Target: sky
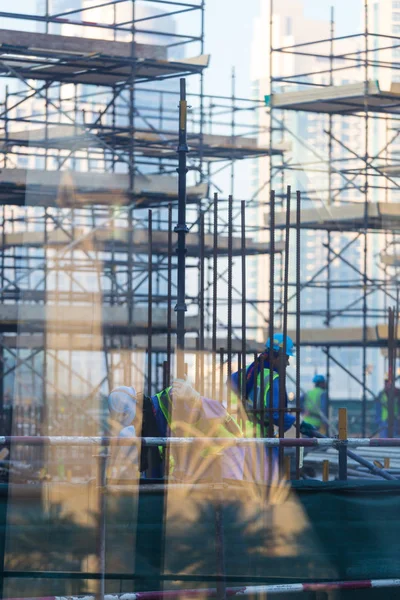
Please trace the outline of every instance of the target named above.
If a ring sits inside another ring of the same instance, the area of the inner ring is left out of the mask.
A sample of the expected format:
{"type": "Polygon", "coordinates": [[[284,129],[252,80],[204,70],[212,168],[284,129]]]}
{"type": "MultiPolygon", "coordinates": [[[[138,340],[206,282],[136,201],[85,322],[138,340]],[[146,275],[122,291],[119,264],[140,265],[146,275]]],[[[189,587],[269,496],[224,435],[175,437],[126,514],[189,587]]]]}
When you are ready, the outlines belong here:
{"type": "MultiPolygon", "coordinates": [[[[205,92],[209,94],[229,96],[231,92],[231,73],[234,66],[236,79],[235,90],[236,96],[244,98],[252,98],[251,63],[251,49],[254,21],[259,15],[260,2],[265,2],[269,0],[207,0],[205,19],[205,51],[211,55],[210,65],[205,74],[205,92]]],[[[336,35],[343,35],[359,33],[362,27],[362,12],[363,0],[298,0],[303,3],[306,16],[311,18],[329,21],[333,4],[336,26],[336,35]]],[[[246,198],[252,194],[250,166],[249,160],[236,163],[235,197],[246,198]]],[[[215,179],[223,196],[227,195],[230,190],[229,172],[224,172],[215,179]]],[[[314,36],[318,39],[318,30],[314,36]]],[[[281,0],[273,0],[277,3],[281,0]]]]}
{"type": "MultiPolygon", "coordinates": [[[[206,7],[205,32],[206,30],[205,45],[206,51],[211,54],[211,62],[205,78],[207,92],[216,94],[229,95],[231,88],[231,70],[235,66],[237,96],[251,97],[251,78],[250,74],[251,44],[254,18],[258,17],[260,3],[269,0],[207,0],[206,7]]],[[[363,0],[298,0],[304,4],[305,14],[310,18],[330,20],[331,6],[334,7],[336,30],[336,35],[345,35],[359,33],[362,27],[362,12],[363,0]]]]}

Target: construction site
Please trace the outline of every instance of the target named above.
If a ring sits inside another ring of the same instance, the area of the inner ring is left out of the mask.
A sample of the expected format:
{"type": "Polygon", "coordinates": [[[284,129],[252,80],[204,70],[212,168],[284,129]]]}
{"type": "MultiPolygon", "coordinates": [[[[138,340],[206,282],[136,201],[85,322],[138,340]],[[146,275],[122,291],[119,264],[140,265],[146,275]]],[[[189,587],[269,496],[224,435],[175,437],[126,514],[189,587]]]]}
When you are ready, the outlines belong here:
{"type": "Polygon", "coordinates": [[[205,81],[212,61],[207,45],[207,6],[204,0],[15,0],[14,6],[0,5],[0,599],[164,600],[177,598],[290,597],[318,600],[399,598],[400,480],[399,292],[400,244],[400,2],[359,0],[361,32],[337,33],[335,6],[320,22],[303,9],[303,0],[251,1],[260,5],[251,38],[253,93],[245,96],[227,56],[231,88],[225,95],[211,95],[205,81]]]}

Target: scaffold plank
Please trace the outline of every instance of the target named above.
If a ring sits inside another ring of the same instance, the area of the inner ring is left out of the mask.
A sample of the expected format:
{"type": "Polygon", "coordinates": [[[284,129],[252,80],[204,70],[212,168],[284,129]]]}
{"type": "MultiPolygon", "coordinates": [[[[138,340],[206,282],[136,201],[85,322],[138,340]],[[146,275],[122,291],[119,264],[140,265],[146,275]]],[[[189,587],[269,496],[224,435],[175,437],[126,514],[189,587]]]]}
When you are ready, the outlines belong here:
{"type": "MultiPolygon", "coordinates": [[[[0,135],[0,147],[21,146],[62,149],[104,148],[104,144],[114,148],[129,148],[132,140],[131,131],[118,128],[117,130],[104,127],[91,131],[80,126],[66,124],[43,128],[28,129],[19,131],[9,131],[6,136],[0,135]]],[[[195,154],[201,151],[203,159],[212,160],[226,160],[234,158],[240,159],[268,155],[282,155],[285,150],[289,149],[290,145],[282,143],[270,150],[269,146],[259,144],[257,139],[252,137],[230,136],[209,134],[189,133],[188,138],[190,154],[195,154]]],[[[134,141],[134,150],[142,155],[160,158],[177,158],[176,148],[178,141],[178,134],[168,131],[135,130],[133,137],[134,141]]]]}
{"type": "Polygon", "coordinates": [[[166,46],[134,43],[134,52],[132,52],[132,42],[124,42],[32,32],[5,30],[1,29],[0,34],[0,73],[6,76],[42,80],[110,86],[125,82],[133,75],[138,80],[146,80],[198,73],[208,66],[209,56],[205,55],[179,60],[168,60],[166,46]]]}
{"type": "MultiPolygon", "coordinates": [[[[43,331],[69,333],[85,333],[101,335],[101,332],[124,333],[139,331],[148,331],[147,306],[135,306],[133,310],[132,321],[129,321],[129,311],[128,306],[111,306],[94,302],[90,305],[90,293],[88,293],[87,304],[58,304],[34,305],[21,302],[17,304],[0,304],[0,332],[25,331],[39,332],[43,331]]],[[[167,330],[167,309],[154,307],[152,311],[152,325],[155,333],[167,330]]],[[[199,321],[197,317],[187,316],[185,322],[187,331],[198,331],[199,321]]],[[[172,313],[172,327],[176,328],[176,314],[172,313]]]]}
{"type": "Polygon", "coordinates": [[[388,164],[390,165],[385,165],[379,166],[379,170],[386,175],[390,177],[400,177],[400,164],[388,164]]]}
{"type": "Polygon", "coordinates": [[[379,82],[375,80],[367,81],[367,90],[364,82],[341,85],[318,87],[309,87],[300,91],[273,94],[272,97],[266,96],[266,103],[277,109],[335,114],[343,114],[364,112],[367,106],[369,112],[396,114],[400,113],[400,86],[396,83],[392,83],[390,90],[386,91],[380,89],[379,82]]]}
{"type": "MultiPolygon", "coordinates": [[[[301,345],[306,346],[314,346],[359,347],[363,347],[363,333],[364,331],[362,326],[356,327],[305,328],[301,330],[301,345]]],[[[388,343],[388,324],[378,324],[366,327],[366,345],[369,347],[387,347],[388,343]]],[[[290,337],[295,341],[297,336],[295,331],[289,331],[290,337]]],[[[398,328],[398,338],[400,334],[400,325],[398,328]]],[[[266,330],[265,336],[269,335],[266,330]]]]}
{"type": "MultiPolygon", "coordinates": [[[[131,43],[90,37],[65,36],[56,34],[13,30],[9,29],[0,29],[0,51],[3,52],[12,48],[16,53],[20,47],[22,52],[40,53],[48,51],[65,53],[77,56],[88,56],[99,53],[118,58],[131,58],[131,43]]],[[[166,46],[151,44],[135,43],[135,55],[140,58],[167,59],[167,50],[166,46]]]]}
{"type": "MultiPolygon", "coordinates": [[[[309,229],[335,231],[359,231],[364,228],[365,222],[368,230],[387,231],[400,231],[400,203],[368,203],[366,207],[362,201],[352,203],[329,206],[325,204],[312,208],[302,209],[300,217],[300,228],[309,229]],[[367,212],[365,220],[365,209],[367,212]]],[[[276,213],[276,228],[284,229],[286,221],[286,216],[285,212],[281,211],[276,213]]],[[[291,227],[295,227],[296,221],[296,216],[295,211],[291,211],[290,217],[291,227]]],[[[265,220],[266,225],[269,221],[269,215],[266,215],[265,220]]]]}
{"type": "MultiPolygon", "coordinates": [[[[127,252],[131,249],[138,253],[148,254],[148,232],[144,229],[139,229],[135,227],[131,235],[127,228],[109,226],[103,229],[97,227],[91,232],[89,228],[75,228],[69,232],[64,229],[56,229],[52,231],[26,231],[5,233],[2,237],[0,244],[4,247],[14,247],[18,246],[29,247],[63,247],[73,243],[75,250],[81,246],[93,245],[97,249],[106,251],[127,252]],[[83,244],[78,244],[81,239],[83,244]]],[[[168,231],[153,230],[152,250],[154,254],[168,255],[168,231]]],[[[270,254],[270,244],[256,241],[250,238],[246,238],[246,255],[253,255],[270,254]]],[[[199,256],[200,239],[198,233],[188,233],[186,239],[187,255],[194,257],[199,256]]],[[[229,238],[225,236],[218,236],[218,255],[224,255],[228,253],[229,238]]],[[[211,256],[213,252],[213,234],[204,234],[204,251],[206,256],[211,256]]],[[[241,237],[232,237],[232,256],[241,256],[241,237]]],[[[274,250],[279,253],[283,251],[283,242],[277,242],[274,250]]],[[[177,235],[174,231],[172,235],[174,245],[177,240],[177,235]]]]}
{"type": "MultiPolygon", "coordinates": [[[[0,171],[0,204],[39,206],[75,207],[93,205],[126,205],[135,200],[136,205],[146,206],[150,203],[177,199],[177,190],[178,186],[176,177],[165,175],[135,175],[133,192],[130,188],[130,178],[128,173],[87,172],[71,171],[58,171],[16,168],[12,169],[5,168],[0,171]]],[[[208,195],[208,183],[204,183],[187,187],[187,194],[188,202],[195,203],[208,195]]]]}
{"type": "MultiPolygon", "coordinates": [[[[101,310],[101,304],[94,312],[92,307],[75,305],[49,307],[46,315],[44,306],[24,305],[0,305],[0,331],[18,331],[17,325],[21,325],[21,332],[16,336],[5,336],[2,343],[15,347],[37,348],[43,346],[43,338],[37,334],[27,335],[23,327],[37,319],[38,327],[33,332],[42,331],[45,325],[49,332],[46,339],[48,348],[76,350],[104,349],[104,339],[100,333],[96,333],[92,328],[103,326],[105,330],[116,327],[120,333],[115,349],[128,348],[135,350],[147,350],[147,336],[136,335],[133,339],[123,339],[123,328],[127,326],[127,308],[120,306],[116,307],[106,306],[101,310]],[[86,321],[84,331],[79,329],[80,322],[95,312],[94,316],[90,319],[92,333],[87,337],[88,321],[86,321]],[[50,334],[54,330],[54,337],[50,334]]],[[[363,327],[338,328],[303,329],[301,333],[301,346],[343,347],[363,347],[363,327]]],[[[367,347],[384,348],[388,345],[388,325],[367,326],[367,347]]],[[[154,324],[155,331],[162,331],[167,312],[163,309],[155,309],[154,324]]],[[[167,337],[156,333],[153,337],[153,350],[163,352],[167,346],[167,337]]],[[[265,344],[248,338],[245,345],[249,353],[262,352],[265,344]]],[[[138,330],[145,327],[144,308],[136,308],[134,321],[138,330]]],[[[186,337],[185,348],[188,352],[195,352],[197,348],[197,337],[186,337]]],[[[241,339],[232,338],[232,353],[241,353],[241,339]]],[[[188,317],[188,330],[196,331],[197,317],[188,317]]],[[[212,352],[212,339],[204,339],[204,352],[212,352]]],[[[226,348],[226,338],[219,338],[217,342],[217,348],[226,348]]],[[[295,340],[295,331],[289,331],[289,335],[295,340]]],[[[175,348],[175,341],[172,339],[172,347],[175,348]]]]}
{"type": "MultiPolygon", "coordinates": [[[[97,333],[86,334],[73,332],[69,333],[55,332],[46,332],[46,339],[42,333],[35,333],[29,334],[24,332],[3,334],[0,338],[0,345],[5,347],[27,349],[33,350],[44,347],[44,341],[48,350],[85,351],[102,351],[106,350],[110,352],[128,349],[133,352],[146,352],[148,347],[148,336],[139,333],[133,337],[120,334],[117,339],[112,339],[105,341],[104,336],[97,333]]],[[[197,350],[198,337],[191,337],[187,336],[185,340],[185,352],[191,354],[202,352],[209,354],[212,350],[212,339],[204,339],[204,351],[197,350]]],[[[157,352],[167,352],[167,335],[155,334],[152,338],[152,351],[157,352]]],[[[245,343],[250,355],[256,352],[262,352],[265,344],[249,338],[245,343]]],[[[232,352],[237,354],[241,352],[242,346],[241,340],[232,339],[232,352]]],[[[226,339],[217,338],[217,348],[226,348],[226,339]]],[[[171,341],[171,348],[174,352],[176,348],[176,340],[174,335],[171,341]]]]}
{"type": "Polygon", "coordinates": [[[381,261],[385,266],[396,267],[400,267],[400,255],[396,254],[393,254],[383,253],[379,256],[381,256],[381,261]]]}

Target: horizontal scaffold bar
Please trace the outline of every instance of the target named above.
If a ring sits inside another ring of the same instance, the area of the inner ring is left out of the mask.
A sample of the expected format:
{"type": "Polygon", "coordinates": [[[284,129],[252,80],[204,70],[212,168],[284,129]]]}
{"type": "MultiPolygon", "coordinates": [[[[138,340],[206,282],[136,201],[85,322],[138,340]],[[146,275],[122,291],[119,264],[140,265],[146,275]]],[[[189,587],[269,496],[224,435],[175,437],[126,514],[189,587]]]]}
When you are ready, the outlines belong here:
{"type": "Polygon", "coordinates": [[[160,437],[128,438],[91,436],[87,437],[81,436],[0,436],[0,445],[15,443],[19,445],[87,446],[98,445],[105,446],[109,445],[128,446],[138,443],[143,443],[148,446],[186,445],[197,444],[206,444],[210,442],[226,447],[230,446],[263,445],[269,447],[334,447],[340,445],[345,445],[349,447],[369,446],[378,447],[400,447],[400,438],[350,438],[346,440],[340,440],[336,438],[236,438],[186,437],[160,437]]]}

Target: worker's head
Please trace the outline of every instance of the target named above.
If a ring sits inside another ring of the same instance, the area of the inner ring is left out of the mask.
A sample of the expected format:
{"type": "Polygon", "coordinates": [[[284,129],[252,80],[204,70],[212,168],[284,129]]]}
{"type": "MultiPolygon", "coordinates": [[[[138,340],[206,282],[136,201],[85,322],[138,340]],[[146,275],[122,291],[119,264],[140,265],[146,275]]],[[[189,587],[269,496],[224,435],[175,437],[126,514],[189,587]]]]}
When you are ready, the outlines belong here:
{"type": "Polygon", "coordinates": [[[119,423],[124,427],[130,426],[136,417],[137,405],[137,395],[136,390],[132,387],[124,386],[120,386],[111,391],[108,400],[108,406],[111,418],[119,423]]]}
{"type": "Polygon", "coordinates": [[[326,380],[324,376],[320,374],[316,374],[313,378],[313,380],[312,380],[315,385],[315,387],[318,387],[324,389],[326,388],[326,380]]]}
{"type": "MultiPolygon", "coordinates": [[[[269,362],[273,365],[274,368],[279,366],[284,349],[285,341],[285,336],[281,333],[277,333],[273,335],[272,344],[270,338],[267,339],[265,346],[265,352],[268,357],[269,362]]],[[[288,336],[286,336],[286,366],[290,365],[290,357],[293,357],[295,348],[292,339],[288,336]]]]}

